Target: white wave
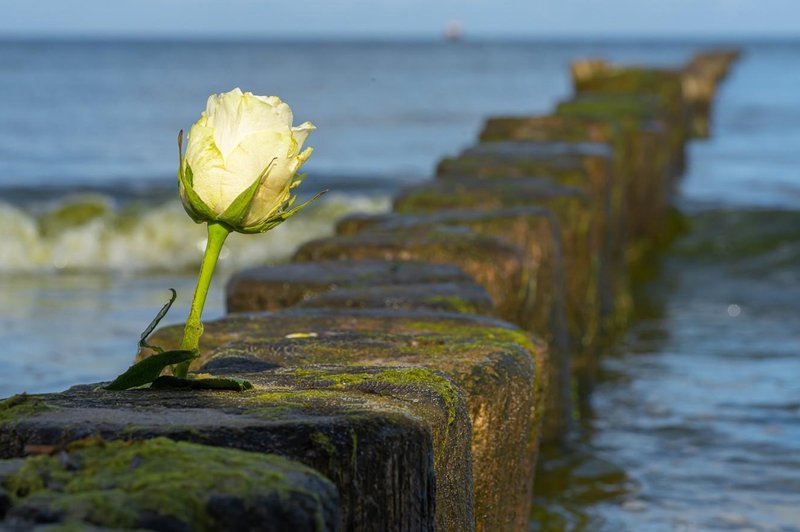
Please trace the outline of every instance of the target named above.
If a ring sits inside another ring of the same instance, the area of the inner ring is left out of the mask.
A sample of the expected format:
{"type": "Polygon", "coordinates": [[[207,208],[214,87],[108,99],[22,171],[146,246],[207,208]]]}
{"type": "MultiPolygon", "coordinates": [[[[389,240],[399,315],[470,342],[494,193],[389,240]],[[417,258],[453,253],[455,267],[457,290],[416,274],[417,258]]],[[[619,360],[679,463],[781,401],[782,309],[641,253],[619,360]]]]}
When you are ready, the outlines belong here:
{"type": "MultiPolygon", "coordinates": [[[[105,271],[180,271],[193,270],[198,267],[205,244],[205,225],[194,224],[177,201],[150,207],[115,209],[107,198],[94,196],[67,199],[40,213],[27,212],[8,204],[0,203],[0,226],[4,229],[0,244],[0,272],[105,271]]],[[[349,213],[358,212],[374,213],[387,211],[390,206],[390,197],[346,194],[328,194],[323,199],[270,232],[259,235],[231,234],[220,256],[220,269],[233,270],[253,265],[287,260],[301,244],[309,240],[331,234],[336,220],[349,213]]]]}

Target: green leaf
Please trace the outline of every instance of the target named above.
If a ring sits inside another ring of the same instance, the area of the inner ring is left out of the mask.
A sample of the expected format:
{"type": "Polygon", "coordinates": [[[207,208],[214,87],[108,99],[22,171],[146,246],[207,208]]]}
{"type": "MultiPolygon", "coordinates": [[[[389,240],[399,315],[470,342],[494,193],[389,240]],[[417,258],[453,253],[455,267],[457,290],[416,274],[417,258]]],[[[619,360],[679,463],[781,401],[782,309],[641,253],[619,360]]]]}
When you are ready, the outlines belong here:
{"type": "MultiPolygon", "coordinates": [[[[262,233],[270,230],[279,225],[296,214],[301,210],[317,200],[326,193],[329,191],[325,190],[320,192],[310,199],[303,203],[297,206],[287,210],[282,210],[262,223],[256,226],[238,230],[239,232],[251,234],[254,233],[262,233]]],[[[289,206],[293,203],[293,198],[286,202],[285,208],[289,206]]]]}
{"type": "Polygon", "coordinates": [[[258,190],[267,176],[272,166],[277,158],[273,158],[272,160],[253,183],[249,187],[239,194],[236,198],[220,216],[219,220],[233,227],[238,227],[249,211],[252,202],[258,190]]]}
{"type": "Polygon", "coordinates": [[[105,389],[114,391],[125,390],[150,383],[157,379],[164,368],[171,365],[188,361],[198,357],[199,351],[179,350],[172,351],[167,351],[148,357],[133,365],[108,385],[105,389]]]}
{"type": "Polygon", "coordinates": [[[218,390],[243,391],[253,388],[252,384],[245,380],[236,378],[221,378],[215,377],[194,379],[192,378],[180,378],[172,376],[162,376],[154,380],[150,389],[179,389],[202,390],[218,390]]]}
{"type": "Polygon", "coordinates": [[[163,353],[164,351],[161,347],[153,345],[147,343],[147,338],[153,331],[168,312],[175,300],[176,300],[177,294],[174,289],[170,288],[172,294],[169,301],[164,305],[140,336],[139,345],[140,348],[148,348],[158,353],[163,353]]]}
{"type": "Polygon", "coordinates": [[[184,204],[184,208],[191,218],[197,223],[201,223],[215,220],[216,218],[212,210],[202,201],[193,188],[193,172],[187,162],[179,168],[178,176],[181,184],[189,201],[189,205],[184,204]]]}

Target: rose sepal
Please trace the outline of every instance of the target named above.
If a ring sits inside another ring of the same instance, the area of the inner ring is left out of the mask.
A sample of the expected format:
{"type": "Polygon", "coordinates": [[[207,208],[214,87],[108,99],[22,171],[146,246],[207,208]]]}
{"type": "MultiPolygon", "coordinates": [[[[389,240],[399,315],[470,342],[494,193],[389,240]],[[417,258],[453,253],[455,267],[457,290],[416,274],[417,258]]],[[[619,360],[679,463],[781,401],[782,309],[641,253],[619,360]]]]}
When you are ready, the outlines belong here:
{"type": "Polygon", "coordinates": [[[277,213],[271,216],[264,221],[256,225],[248,227],[236,229],[239,233],[251,234],[262,233],[270,230],[276,227],[324,195],[329,190],[325,190],[318,193],[310,199],[295,207],[290,208],[296,199],[296,195],[287,200],[277,213]]]}
{"type": "Polygon", "coordinates": [[[193,173],[188,163],[181,163],[178,176],[181,187],[181,191],[186,197],[187,201],[182,201],[184,209],[191,218],[197,223],[202,223],[215,220],[215,216],[212,211],[193,189],[193,173]]]}

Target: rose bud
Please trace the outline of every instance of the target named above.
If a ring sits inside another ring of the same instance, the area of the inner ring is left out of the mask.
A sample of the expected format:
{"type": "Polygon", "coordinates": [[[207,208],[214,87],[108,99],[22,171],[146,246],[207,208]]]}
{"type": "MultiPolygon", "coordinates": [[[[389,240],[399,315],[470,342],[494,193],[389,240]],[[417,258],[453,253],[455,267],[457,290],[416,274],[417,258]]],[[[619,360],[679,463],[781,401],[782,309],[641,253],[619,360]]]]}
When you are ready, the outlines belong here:
{"type": "Polygon", "coordinates": [[[205,110],[189,132],[185,154],[181,154],[179,173],[180,194],[185,210],[197,222],[215,222],[226,226],[229,230],[245,233],[257,233],[271,229],[296,212],[300,207],[290,208],[296,198],[291,192],[303,178],[296,173],[312,152],[312,147],[302,150],[305,140],[316,127],[308,121],[296,127],[292,126],[293,115],[290,107],[276,96],[257,96],[237,88],[229,92],[209,96],[205,110]]]}

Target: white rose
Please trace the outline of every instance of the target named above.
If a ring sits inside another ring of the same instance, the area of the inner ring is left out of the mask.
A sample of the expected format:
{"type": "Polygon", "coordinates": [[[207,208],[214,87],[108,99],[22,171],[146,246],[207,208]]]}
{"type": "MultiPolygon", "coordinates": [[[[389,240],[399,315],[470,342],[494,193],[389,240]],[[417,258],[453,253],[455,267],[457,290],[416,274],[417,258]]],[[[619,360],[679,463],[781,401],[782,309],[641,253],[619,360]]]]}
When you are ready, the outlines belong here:
{"type": "Polygon", "coordinates": [[[219,222],[238,232],[260,232],[270,229],[295,212],[298,208],[287,210],[294,200],[290,190],[300,183],[296,172],[312,153],[312,147],[301,151],[307,137],[316,127],[308,121],[296,127],[292,126],[293,115],[290,107],[276,96],[257,96],[237,88],[229,92],[210,96],[205,110],[189,132],[186,153],[182,155],[179,173],[180,193],[185,209],[196,222],[219,222]]]}

